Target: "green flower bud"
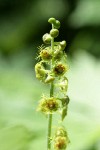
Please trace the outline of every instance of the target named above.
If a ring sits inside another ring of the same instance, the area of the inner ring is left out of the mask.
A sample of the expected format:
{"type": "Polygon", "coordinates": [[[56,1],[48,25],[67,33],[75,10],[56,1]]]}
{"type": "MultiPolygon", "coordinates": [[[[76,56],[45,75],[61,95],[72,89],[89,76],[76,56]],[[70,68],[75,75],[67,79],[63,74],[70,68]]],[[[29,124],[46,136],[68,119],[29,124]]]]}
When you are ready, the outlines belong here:
{"type": "Polygon", "coordinates": [[[51,83],[55,78],[53,76],[49,75],[48,75],[45,81],[45,83],[51,83]]]}
{"type": "Polygon", "coordinates": [[[50,31],[50,35],[55,38],[59,35],[59,30],[57,29],[51,29],[50,31]]]}
{"type": "Polygon", "coordinates": [[[48,22],[52,24],[55,24],[56,20],[55,18],[49,18],[48,22]]]}
{"type": "Polygon", "coordinates": [[[63,56],[63,50],[62,52],[61,47],[59,43],[60,42],[55,42],[54,45],[54,53],[53,54],[54,60],[60,60],[63,56]]]}
{"type": "Polygon", "coordinates": [[[66,129],[62,126],[58,127],[57,127],[55,134],[55,137],[59,136],[63,136],[66,137],[67,135],[66,129]]]}
{"type": "Polygon", "coordinates": [[[48,70],[45,70],[41,63],[37,63],[35,66],[35,68],[36,78],[42,81],[44,81],[46,77],[47,71],[48,70]]]}
{"type": "Polygon", "coordinates": [[[43,35],[42,39],[45,44],[50,44],[51,42],[51,35],[47,33],[43,35]]]}
{"type": "Polygon", "coordinates": [[[66,46],[66,41],[61,41],[63,42],[60,42],[61,49],[64,50],[66,46]]]}
{"type": "Polygon", "coordinates": [[[47,21],[55,26],[54,27],[54,28],[59,29],[60,27],[60,21],[55,19],[56,18],[51,18],[47,21]]]}
{"type": "Polygon", "coordinates": [[[60,60],[63,56],[63,52],[58,49],[57,48],[54,52],[54,59],[56,60],[60,60]]]}
{"type": "Polygon", "coordinates": [[[56,20],[55,24],[54,22],[54,27],[57,29],[61,28],[60,27],[60,21],[56,20]]]}

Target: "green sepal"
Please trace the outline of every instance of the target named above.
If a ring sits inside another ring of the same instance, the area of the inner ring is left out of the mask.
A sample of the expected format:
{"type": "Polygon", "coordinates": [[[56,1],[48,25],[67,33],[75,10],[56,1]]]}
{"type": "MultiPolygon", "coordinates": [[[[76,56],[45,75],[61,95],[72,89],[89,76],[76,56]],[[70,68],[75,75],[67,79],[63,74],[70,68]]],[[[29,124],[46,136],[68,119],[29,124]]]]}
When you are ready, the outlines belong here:
{"type": "Polygon", "coordinates": [[[70,100],[68,96],[66,96],[66,97],[61,99],[62,101],[62,111],[61,118],[63,122],[64,119],[67,115],[68,104],[70,100]]]}
{"type": "Polygon", "coordinates": [[[63,122],[64,119],[67,115],[67,107],[68,109],[67,105],[63,107],[62,110],[61,118],[63,122]]]}

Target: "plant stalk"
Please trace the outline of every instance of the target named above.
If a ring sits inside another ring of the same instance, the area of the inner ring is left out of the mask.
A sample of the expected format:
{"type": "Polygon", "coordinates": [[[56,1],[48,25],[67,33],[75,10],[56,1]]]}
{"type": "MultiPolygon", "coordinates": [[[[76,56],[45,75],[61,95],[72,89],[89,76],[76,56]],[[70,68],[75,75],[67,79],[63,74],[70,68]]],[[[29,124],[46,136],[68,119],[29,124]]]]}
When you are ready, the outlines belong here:
{"type": "MultiPolygon", "coordinates": [[[[47,141],[47,150],[51,150],[51,140],[52,126],[52,116],[53,118],[52,114],[52,113],[48,115],[48,128],[47,141]]],[[[53,80],[50,86],[50,97],[53,97],[54,93],[54,83],[53,80]]],[[[52,55],[53,57],[54,49],[54,39],[52,36],[51,43],[52,55]]],[[[52,56],[51,64],[51,68],[52,70],[53,66],[54,61],[52,56]]],[[[53,30],[54,26],[52,23],[52,28],[53,30]]]]}

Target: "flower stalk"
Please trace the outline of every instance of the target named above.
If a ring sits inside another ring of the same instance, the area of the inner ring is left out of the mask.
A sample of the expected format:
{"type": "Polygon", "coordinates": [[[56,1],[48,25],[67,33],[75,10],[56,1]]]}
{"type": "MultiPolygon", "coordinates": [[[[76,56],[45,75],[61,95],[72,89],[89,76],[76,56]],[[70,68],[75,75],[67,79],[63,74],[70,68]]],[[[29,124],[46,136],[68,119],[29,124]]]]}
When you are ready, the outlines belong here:
{"type": "MultiPolygon", "coordinates": [[[[48,114],[48,128],[47,141],[47,150],[50,150],[51,148],[51,138],[52,124],[52,113],[50,114],[48,114]]],[[[50,97],[53,97],[54,91],[54,83],[52,80],[50,88],[50,97]]],[[[51,40],[51,44],[52,54],[53,57],[54,49],[54,38],[52,36],[51,40]]],[[[53,65],[54,61],[52,56],[51,63],[51,64],[50,68],[53,69],[53,65]]],[[[54,29],[54,25],[52,23],[52,29],[54,29]]]]}
{"type": "Polygon", "coordinates": [[[69,102],[69,98],[67,94],[68,84],[68,80],[65,74],[66,74],[69,68],[66,61],[67,59],[66,54],[64,51],[64,50],[66,46],[66,41],[57,42],[56,43],[54,39],[59,35],[60,22],[54,18],[50,18],[48,21],[52,26],[52,28],[49,33],[44,34],[42,38],[44,43],[49,46],[41,46],[39,49],[39,53],[38,57],[40,60],[35,66],[36,78],[40,80],[42,82],[50,85],[50,93],[48,97],[44,95],[40,101],[39,102],[38,108],[37,110],[42,112],[43,114],[47,115],[48,120],[47,139],[47,150],[51,150],[53,144],[53,146],[54,150],[64,150],[66,149],[69,142],[69,140],[66,129],[64,128],[62,124],[59,126],[58,126],[54,136],[53,134],[52,136],[52,124],[53,114],[56,113],[60,114],[61,118],[61,122],[64,120],[67,115],[68,104],[69,102]]]}

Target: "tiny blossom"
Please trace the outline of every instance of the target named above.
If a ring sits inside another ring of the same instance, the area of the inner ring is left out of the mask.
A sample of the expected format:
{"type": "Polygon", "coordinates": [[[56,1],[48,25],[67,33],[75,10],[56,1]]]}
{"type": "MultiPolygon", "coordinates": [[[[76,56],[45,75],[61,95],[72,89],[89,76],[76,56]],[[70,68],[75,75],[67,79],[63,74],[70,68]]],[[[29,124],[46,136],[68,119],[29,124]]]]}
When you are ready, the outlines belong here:
{"type": "Polygon", "coordinates": [[[46,114],[51,113],[52,113],[58,110],[59,106],[59,104],[57,100],[53,97],[47,98],[45,97],[41,99],[39,103],[38,109],[37,110],[42,112],[46,114]]]}
{"type": "Polygon", "coordinates": [[[67,66],[64,64],[60,62],[58,63],[54,66],[54,72],[56,76],[62,76],[67,70],[67,66]]]}

